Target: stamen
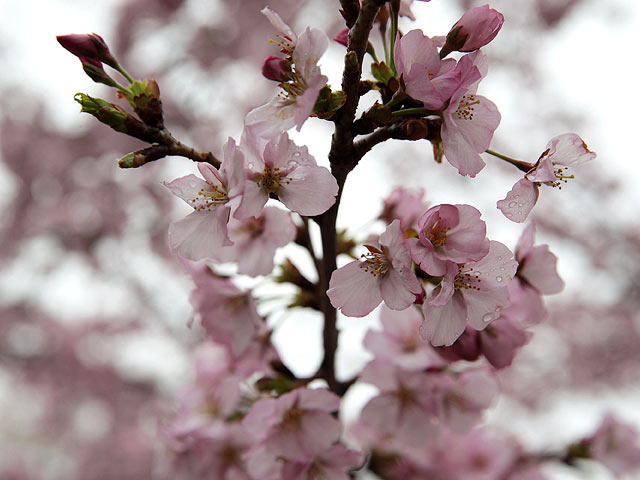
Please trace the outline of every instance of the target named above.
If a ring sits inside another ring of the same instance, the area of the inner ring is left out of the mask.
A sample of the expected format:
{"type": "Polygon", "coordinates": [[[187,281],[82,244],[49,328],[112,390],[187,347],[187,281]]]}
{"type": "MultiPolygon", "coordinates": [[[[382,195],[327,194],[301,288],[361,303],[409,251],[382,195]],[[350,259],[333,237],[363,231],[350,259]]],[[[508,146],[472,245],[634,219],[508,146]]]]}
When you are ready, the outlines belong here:
{"type": "Polygon", "coordinates": [[[450,229],[450,227],[442,227],[440,224],[440,217],[432,226],[427,229],[425,229],[424,233],[428,240],[430,241],[434,248],[438,248],[443,247],[446,243],[447,233],[450,229]]]}
{"type": "Polygon", "coordinates": [[[219,205],[226,204],[229,200],[228,196],[226,191],[221,191],[218,186],[212,186],[213,191],[199,191],[197,195],[204,197],[205,203],[203,204],[198,204],[199,196],[191,200],[192,205],[196,211],[203,211],[205,210],[210,211],[212,207],[214,208],[219,205]]]}
{"type": "Polygon", "coordinates": [[[266,165],[263,173],[257,176],[256,181],[259,188],[263,188],[272,193],[276,193],[282,184],[289,185],[291,180],[285,177],[286,172],[281,172],[278,167],[272,168],[266,165]]]}
{"type": "Polygon", "coordinates": [[[464,265],[461,265],[459,271],[456,275],[454,282],[454,288],[457,290],[473,290],[480,291],[480,287],[476,285],[472,285],[472,283],[481,283],[481,273],[474,271],[472,267],[467,270],[464,269],[464,265]]]}
{"type": "Polygon", "coordinates": [[[370,251],[369,253],[360,255],[364,260],[360,264],[360,268],[375,277],[386,274],[391,267],[391,261],[385,252],[383,246],[383,251],[370,251]]]}
{"type": "Polygon", "coordinates": [[[464,95],[460,101],[459,105],[455,113],[458,118],[464,120],[473,120],[474,112],[474,105],[480,104],[480,100],[476,99],[475,95],[471,94],[472,95],[464,95]]]}

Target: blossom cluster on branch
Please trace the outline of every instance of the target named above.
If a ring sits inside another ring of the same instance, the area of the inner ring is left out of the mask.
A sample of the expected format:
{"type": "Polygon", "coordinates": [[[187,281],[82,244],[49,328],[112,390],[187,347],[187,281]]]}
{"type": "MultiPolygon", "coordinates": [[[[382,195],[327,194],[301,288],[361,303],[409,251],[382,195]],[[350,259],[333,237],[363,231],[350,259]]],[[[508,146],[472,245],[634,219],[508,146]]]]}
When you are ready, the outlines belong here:
{"type": "Polygon", "coordinates": [[[579,135],[568,133],[553,137],[535,164],[518,160],[489,149],[501,116],[495,103],[476,92],[488,71],[488,57],[480,50],[497,36],[505,17],[487,5],[467,10],[445,36],[429,36],[417,29],[400,32],[399,16],[413,18],[409,0],[340,0],[347,28],[334,39],[346,47],[341,89],[332,89],[318,64],[330,41],[322,30],[308,28],[298,34],[268,7],[262,11],[276,31],[273,40],[279,51],[262,62],[263,77],[278,84],[272,100],[248,112],[240,140],[227,139],[220,158],[209,152],[199,152],[175,139],[165,124],[159,87],[153,79],[136,80],[116,61],[102,38],[96,34],[59,36],[60,43],[80,59],[87,75],[116,90],[134,112],[108,101],[77,93],[82,109],[113,129],[151,144],[119,160],[121,168],[136,168],[173,154],[195,160],[200,176],[192,174],[163,183],[194,210],[170,226],[167,241],[196,284],[190,301],[208,339],[196,351],[196,381],[180,400],[177,413],[161,425],[170,455],[171,478],[252,479],[347,479],[358,468],[388,479],[545,479],[542,467],[547,461],[575,465],[586,459],[598,460],[618,474],[640,468],[640,451],[633,429],[608,417],[597,432],[556,453],[528,452],[507,434],[481,426],[483,415],[500,393],[495,371],[506,368],[532,336],[531,328],[547,316],[542,296],[559,293],[565,285],[556,270],[557,259],[547,245],[535,245],[535,223],[526,226],[514,252],[497,240],[489,239],[481,211],[469,204],[426,204],[422,194],[399,187],[391,194],[378,218],[386,224],[385,232],[362,241],[336,229],[336,218],[347,176],[375,145],[388,140],[429,140],[437,163],[445,158],[462,176],[475,177],[483,170],[485,152],[518,168],[525,175],[496,206],[513,222],[524,223],[537,200],[541,184],[558,188],[570,178],[566,168],[595,158],[579,135]],[[288,306],[314,309],[322,313],[324,357],[315,374],[301,379],[283,362],[271,339],[274,328],[257,310],[258,295],[243,288],[217,265],[236,262],[237,273],[294,285],[299,293],[288,306]],[[382,331],[369,331],[363,342],[374,358],[353,379],[336,379],[337,309],[347,317],[365,317],[381,304],[382,331]],[[295,126],[299,131],[311,116],[334,124],[328,169],[319,165],[306,146],[297,145],[286,132],[295,126]],[[352,425],[343,425],[337,413],[345,394],[357,381],[378,388],[352,425]],[[283,262],[274,276],[275,250],[294,243],[305,248],[317,272],[317,282],[306,277],[291,259],[283,262]],[[380,94],[377,102],[356,116],[361,96],[371,90],[380,94]],[[374,25],[379,27],[385,57],[378,58],[371,33],[374,25]],[[311,221],[320,228],[321,252],[311,240],[311,221]],[[128,85],[121,85],[104,70],[103,63],[123,75],[128,85]],[[371,56],[371,79],[362,79],[366,55],[371,56]],[[353,260],[338,268],[338,256],[350,256],[353,260]],[[361,242],[366,252],[357,257],[356,249],[361,242]]]}

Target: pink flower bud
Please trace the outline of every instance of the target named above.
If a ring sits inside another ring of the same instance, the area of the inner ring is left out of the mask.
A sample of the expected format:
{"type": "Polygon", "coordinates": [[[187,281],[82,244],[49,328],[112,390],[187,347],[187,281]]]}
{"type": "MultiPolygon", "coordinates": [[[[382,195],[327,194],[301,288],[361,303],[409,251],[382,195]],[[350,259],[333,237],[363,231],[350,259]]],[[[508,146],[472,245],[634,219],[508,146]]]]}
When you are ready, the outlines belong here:
{"type": "Polygon", "coordinates": [[[118,64],[111,54],[108,47],[102,37],[94,33],[90,34],[77,34],[61,35],[56,37],[57,41],[66,49],[74,55],[81,58],[84,57],[99,62],[104,63],[116,69],[118,64]]]}
{"type": "Polygon", "coordinates": [[[348,44],[348,40],[349,30],[350,29],[346,28],[336,35],[333,39],[336,42],[346,47],[348,44]]]}
{"type": "Polygon", "coordinates": [[[458,22],[453,26],[447,37],[445,48],[449,47],[449,51],[471,52],[480,48],[493,40],[500,30],[504,22],[504,16],[499,12],[490,8],[488,4],[482,6],[473,8],[465,12],[458,22]]]}
{"type": "Polygon", "coordinates": [[[287,80],[291,69],[289,63],[282,58],[274,56],[269,56],[265,58],[262,67],[262,73],[264,77],[270,80],[278,82],[282,82],[287,80]]]}

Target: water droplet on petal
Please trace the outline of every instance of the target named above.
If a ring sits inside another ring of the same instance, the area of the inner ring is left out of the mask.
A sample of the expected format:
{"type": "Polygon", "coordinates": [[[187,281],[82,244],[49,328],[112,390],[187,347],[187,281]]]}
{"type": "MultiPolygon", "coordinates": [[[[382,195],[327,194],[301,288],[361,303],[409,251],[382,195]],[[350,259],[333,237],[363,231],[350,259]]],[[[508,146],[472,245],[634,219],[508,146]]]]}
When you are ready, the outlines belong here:
{"type": "Polygon", "coordinates": [[[499,255],[497,258],[498,261],[501,261],[502,259],[501,255],[500,257],[499,255]]]}
{"type": "Polygon", "coordinates": [[[496,318],[494,313],[487,313],[483,315],[482,320],[485,323],[489,323],[495,319],[496,318]]]}
{"type": "Polygon", "coordinates": [[[501,276],[497,276],[496,279],[497,282],[501,282],[503,281],[503,277],[501,276]]]}
{"type": "Polygon", "coordinates": [[[513,214],[509,213],[506,214],[507,218],[512,218],[513,216],[513,214]]]}
{"type": "Polygon", "coordinates": [[[518,207],[522,208],[523,207],[523,203],[518,203],[518,207]]]}
{"type": "Polygon", "coordinates": [[[249,169],[253,169],[254,165],[252,162],[249,162],[247,165],[247,166],[249,169]]]}
{"type": "Polygon", "coordinates": [[[504,271],[505,269],[505,267],[503,266],[499,268],[501,269],[499,270],[504,271]]]}
{"type": "Polygon", "coordinates": [[[508,208],[512,208],[516,207],[517,203],[516,201],[511,201],[510,203],[509,201],[508,208]]]}
{"type": "Polygon", "coordinates": [[[519,198],[519,194],[516,194],[512,197],[516,199],[519,198]]]}

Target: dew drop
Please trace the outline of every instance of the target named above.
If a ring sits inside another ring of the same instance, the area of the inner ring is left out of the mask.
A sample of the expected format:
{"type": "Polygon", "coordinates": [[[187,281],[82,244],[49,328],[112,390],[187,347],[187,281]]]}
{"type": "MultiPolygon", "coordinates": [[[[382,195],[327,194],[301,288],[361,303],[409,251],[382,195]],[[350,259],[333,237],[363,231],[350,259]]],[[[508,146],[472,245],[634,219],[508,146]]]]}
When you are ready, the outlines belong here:
{"type": "Polygon", "coordinates": [[[522,208],[523,207],[523,203],[518,203],[518,207],[522,208]]]}
{"type": "Polygon", "coordinates": [[[501,271],[505,271],[505,267],[503,266],[501,267],[500,268],[501,271]]]}
{"type": "Polygon", "coordinates": [[[512,218],[513,216],[513,214],[509,213],[506,214],[507,218],[512,218]]]}
{"type": "Polygon", "coordinates": [[[501,261],[502,259],[501,255],[500,257],[499,255],[497,258],[498,261],[501,261]]]}
{"type": "Polygon", "coordinates": [[[497,307],[496,305],[495,312],[499,314],[502,310],[502,307],[498,305],[497,307]]]}
{"type": "Polygon", "coordinates": [[[249,162],[247,165],[247,166],[249,169],[253,169],[254,165],[252,162],[249,162]]]}
{"type": "Polygon", "coordinates": [[[522,215],[522,211],[518,211],[517,214],[517,215],[521,216],[519,215],[522,215]]]}
{"type": "Polygon", "coordinates": [[[482,320],[485,323],[489,323],[495,319],[495,314],[491,313],[487,313],[483,315],[482,320]]]}
{"type": "Polygon", "coordinates": [[[509,201],[508,208],[512,208],[516,207],[517,203],[516,201],[511,201],[510,203],[509,201]]]}
{"type": "Polygon", "coordinates": [[[497,282],[501,282],[503,281],[503,277],[501,276],[497,276],[496,279],[497,282]]]}
{"type": "Polygon", "coordinates": [[[296,151],[293,153],[293,157],[300,157],[301,155],[302,154],[298,151],[296,151]]]}
{"type": "Polygon", "coordinates": [[[519,194],[516,194],[512,197],[516,199],[519,198],[519,194]]]}

